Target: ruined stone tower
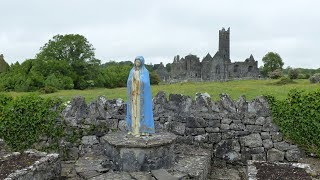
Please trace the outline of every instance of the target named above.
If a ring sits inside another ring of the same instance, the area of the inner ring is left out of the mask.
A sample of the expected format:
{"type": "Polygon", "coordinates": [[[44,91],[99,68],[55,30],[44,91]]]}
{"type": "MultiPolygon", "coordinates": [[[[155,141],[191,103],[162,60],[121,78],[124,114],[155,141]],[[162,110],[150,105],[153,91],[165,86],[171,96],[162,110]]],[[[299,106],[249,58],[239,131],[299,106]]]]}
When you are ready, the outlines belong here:
{"type": "Polygon", "coordinates": [[[170,82],[195,81],[218,81],[232,79],[237,79],[258,78],[260,73],[258,66],[258,62],[254,59],[252,55],[244,61],[231,62],[230,57],[230,27],[226,31],[223,27],[219,32],[219,48],[213,57],[208,53],[200,62],[200,58],[194,55],[190,54],[184,57],[181,57],[178,55],[174,57],[174,60],[171,66],[171,71],[167,77],[161,76],[165,73],[160,73],[162,80],[169,79],[170,82]]]}
{"type": "Polygon", "coordinates": [[[219,30],[219,51],[224,58],[228,60],[230,59],[230,26],[227,31],[223,28],[221,29],[223,30],[219,30]]]}

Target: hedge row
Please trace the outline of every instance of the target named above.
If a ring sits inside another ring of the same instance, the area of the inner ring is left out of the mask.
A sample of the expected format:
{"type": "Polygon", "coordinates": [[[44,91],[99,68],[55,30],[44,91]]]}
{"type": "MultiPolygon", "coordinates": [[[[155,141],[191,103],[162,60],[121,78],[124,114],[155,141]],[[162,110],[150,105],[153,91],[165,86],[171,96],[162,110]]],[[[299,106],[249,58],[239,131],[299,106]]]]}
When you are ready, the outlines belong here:
{"type": "Polygon", "coordinates": [[[287,139],[292,141],[309,152],[310,153],[315,153],[320,157],[320,90],[315,90],[317,91],[307,93],[303,91],[291,90],[288,95],[286,99],[281,101],[277,100],[273,97],[269,96],[268,98],[271,105],[271,109],[274,122],[279,126],[281,131],[287,139]]]}

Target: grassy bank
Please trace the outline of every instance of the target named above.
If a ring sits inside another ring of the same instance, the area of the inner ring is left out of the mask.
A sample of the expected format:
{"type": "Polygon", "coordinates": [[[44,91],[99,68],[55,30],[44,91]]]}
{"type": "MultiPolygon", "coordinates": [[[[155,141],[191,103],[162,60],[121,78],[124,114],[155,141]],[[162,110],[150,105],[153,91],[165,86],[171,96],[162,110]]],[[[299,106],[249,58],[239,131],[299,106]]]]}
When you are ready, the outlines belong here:
{"type": "MultiPolygon", "coordinates": [[[[320,84],[310,84],[309,80],[294,80],[298,83],[293,84],[281,85],[272,84],[279,80],[234,80],[236,81],[220,82],[192,82],[171,84],[152,86],[152,90],[153,96],[157,94],[157,92],[161,91],[165,91],[167,95],[172,94],[181,94],[188,95],[194,97],[196,92],[206,92],[210,94],[212,98],[216,100],[219,99],[219,94],[224,93],[228,93],[234,100],[238,99],[240,95],[245,95],[249,101],[256,97],[262,95],[271,95],[280,100],[285,99],[289,91],[292,89],[304,90],[308,92],[313,91],[320,88],[320,84]]],[[[117,88],[113,89],[99,88],[98,89],[78,90],[61,90],[55,93],[49,94],[44,94],[40,96],[47,97],[59,97],[66,101],[70,100],[72,97],[80,95],[85,97],[87,101],[90,101],[97,98],[97,96],[102,95],[106,96],[108,99],[119,98],[126,99],[126,88],[117,88]]],[[[27,93],[7,92],[14,96],[19,96],[27,93]]]]}

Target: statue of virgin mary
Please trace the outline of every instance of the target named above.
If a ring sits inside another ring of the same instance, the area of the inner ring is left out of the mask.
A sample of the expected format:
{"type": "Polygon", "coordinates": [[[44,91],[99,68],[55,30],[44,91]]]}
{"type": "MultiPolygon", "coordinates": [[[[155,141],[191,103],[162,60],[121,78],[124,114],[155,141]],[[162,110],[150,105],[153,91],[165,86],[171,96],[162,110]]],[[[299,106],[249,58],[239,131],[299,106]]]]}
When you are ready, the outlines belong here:
{"type": "Polygon", "coordinates": [[[134,135],[134,136],[147,135],[155,133],[153,116],[152,107],[152,99],[151,88],[150,84],[149,73],[145,66],[145,62],[143,56],[137,56],[134,62],[134,66],[131,70],[127,82],[127,92],[128,100],[127,105],[126,122],[127,128],[129,132],[127,133],[134,135]]]}

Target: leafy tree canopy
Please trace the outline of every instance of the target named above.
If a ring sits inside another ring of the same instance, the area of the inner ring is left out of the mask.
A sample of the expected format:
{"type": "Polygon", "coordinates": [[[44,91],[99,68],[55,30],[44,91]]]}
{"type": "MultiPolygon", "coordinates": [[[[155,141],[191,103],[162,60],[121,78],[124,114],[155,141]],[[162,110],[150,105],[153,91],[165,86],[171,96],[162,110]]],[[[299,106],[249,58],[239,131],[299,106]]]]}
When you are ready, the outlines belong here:
{"type": "Polygon", "coordinates": [[[79,89],[84,89],[91,86],[102,86],[103,82],[97,77],[101,75],[100,72],[100,60],[96,59],[93,47],[84,36],[77,34],[68,34],[64,35],[58,35],[54,36],[51,40],[42,47],[36,57],[39,60],[44,61],[43,64],[44,67],[48,67],[51,69],[42,73],[56,73],[72,77],[74,88],[79,89]]]}
{"type": "Polygon", "coordinates": [[[282,69],[282,68],[284,64],[282,60],[282,59],[279,54],[272,52],[268,52],[263,58],[262,60],[264,64],[264,66],[262,68],[262,74],[266,76],[267,74],[276,70],[277,69],[283,70],[282,69]]]}
{"type": "Polygon", "coordinates": [[[52,60],[65,60],[72,64],[76,62],[86,62],[94,60],[95,53],[94,52],[95,49],[93,47],[84,36],[77,34],[73,34],[59,35],[59,34],[54,36],[51,40],[42,47],[40,48],[40,52],[36,55],[37,59],[52,60]]]}
{"type": "Polygon", "coordinates": [[[9,65],[8,64],[4,59],[2,53],[0,56],[0,73],[3,72],[7,71],[9,69],[9,65]]]}

